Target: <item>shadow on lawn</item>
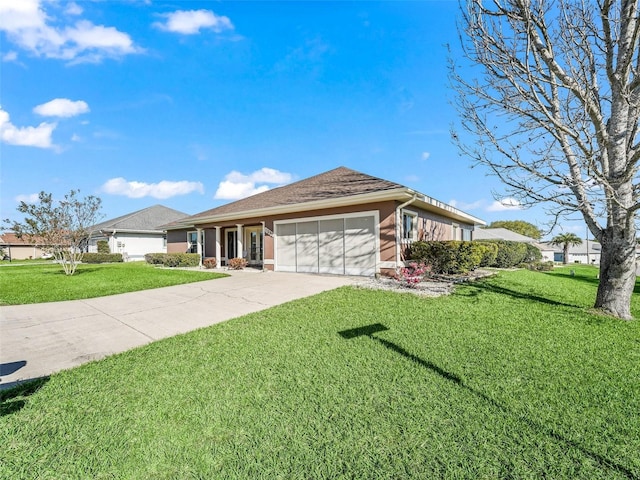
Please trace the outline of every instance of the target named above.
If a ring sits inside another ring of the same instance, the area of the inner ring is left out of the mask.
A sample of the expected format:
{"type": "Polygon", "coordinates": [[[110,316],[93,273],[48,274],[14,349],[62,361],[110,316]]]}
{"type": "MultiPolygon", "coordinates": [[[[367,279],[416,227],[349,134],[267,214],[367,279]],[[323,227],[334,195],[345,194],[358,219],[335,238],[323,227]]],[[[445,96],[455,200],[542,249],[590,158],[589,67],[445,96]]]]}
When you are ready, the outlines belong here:
{"type": "Polygon", "coordinates": [[[435,373],[480,398],[494,407],[526,424],[531,428],[550,437],[559,442],[578,450],[604,467],[614,470],[628,478],[637,478],[636,474],[627,468],[581,446],[574,441],[566,438],[532,419],[527,418],[514,412],[510,408],[473,387],[466,385],[460,377],[443,369],[437,365],[421,358],[409,352],[400,346],[390,341],[374,336],[375,333],[390,330],[385,325],[377,323],[365,326],[338,332],[339,335],[346,339],[350,339],[365,336],[413,362],[435,373]]]}
{"type": "Polygon", "coordinates": [[[514,298],[534,301],[550,305],[577,308],[583,308],[583,306],[561,302],[559,301],[533,294],[527,293],[504,287],[498,286],[489,282],[480,281],[468,285],[468,289],[471,290],[471,293],[456,293],[465,296],[477,296],[481,291],[485,291],[509,296],[514,298]]]}
{"type": "Polygon", "coordinates": [[[15,413],[22,409],[26,404],[28,397],[34,394],[38,391],[49,381],[49,377],[42,377],[40,378],[17,384],[17,385],[5,390],[0,390],[0,417],[3,416],[15,413]]]}
{"type": "MultiPolygon", "coordinates": [[[[544,272],[540,272],[544,274],[551,276],[555,278],[561,278],[566,280],[577,281],[591,285],[597,288],[601,280],[595,276],[591,276],[579,275],[571,276],[570,273],[564,273],[564,272],[560,274],[556,273],[544,272]]],[[[637,294],[640,293],[640,284],[637,280],[636,282],[633,293],[637,294]]]]}

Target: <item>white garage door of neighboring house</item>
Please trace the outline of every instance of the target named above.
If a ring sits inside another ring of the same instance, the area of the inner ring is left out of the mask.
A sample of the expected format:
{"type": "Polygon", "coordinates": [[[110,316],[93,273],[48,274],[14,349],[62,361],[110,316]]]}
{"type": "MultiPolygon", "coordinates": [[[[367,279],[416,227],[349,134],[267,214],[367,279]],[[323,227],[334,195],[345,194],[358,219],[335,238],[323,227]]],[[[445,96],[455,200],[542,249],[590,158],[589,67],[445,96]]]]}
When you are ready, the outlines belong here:
{"type": "Polygon", "coordinates": [[[375,275],[377,254],[377,237],[376,232],[377,216],[372,213],[366,215],[338,217],[322,217],[315,219],[276,223],[275,227],[276,239],[276,248],[275,269],[279,271],[340,274],[370,276],[375,275]]]}

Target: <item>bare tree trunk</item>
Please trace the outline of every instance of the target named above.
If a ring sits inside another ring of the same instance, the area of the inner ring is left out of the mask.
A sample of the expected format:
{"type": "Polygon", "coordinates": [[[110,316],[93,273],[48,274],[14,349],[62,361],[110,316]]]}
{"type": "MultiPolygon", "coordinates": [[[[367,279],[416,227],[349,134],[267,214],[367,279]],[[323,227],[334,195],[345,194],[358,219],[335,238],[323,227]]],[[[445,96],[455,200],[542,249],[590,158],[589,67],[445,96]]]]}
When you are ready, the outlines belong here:
{"type": "Polygon", "coordinates": [[[563,264],[568,264],[568,258],[569,248],[569,244],[567,243],[565,243],[563,247],[563,264]]]}
{"type": "Polygon", "coordinates": [[[596,298],[595,307],[607,313],[623,319],[632,320],[630,309],[631,296],[634,290],[636,279],[636,266],[635,251],[636,239],[625,230],[620,228],[610,227],[604,230],[601,240],[600,280],[596,298]]]}

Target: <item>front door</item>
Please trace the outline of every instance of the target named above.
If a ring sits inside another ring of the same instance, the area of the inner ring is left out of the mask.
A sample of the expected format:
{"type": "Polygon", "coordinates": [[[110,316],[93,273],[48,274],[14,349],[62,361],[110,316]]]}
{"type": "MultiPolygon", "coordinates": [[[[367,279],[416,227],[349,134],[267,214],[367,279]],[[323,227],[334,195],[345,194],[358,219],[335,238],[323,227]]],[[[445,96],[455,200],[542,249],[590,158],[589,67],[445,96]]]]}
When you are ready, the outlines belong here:
{"type": "Polygon", "coordinates": [[[237,230],[227,230],[226,253],[227,263],[228,265],[228,261],[239,256],[236,254],[237,244],[237,230]]]}
{"type": "Polygon", "coordinates": [[[245,227],[246,243],[245,243],[248,247],[248,261],[250,265],[258,265],[262,264],[263,256],[263,244],[262,227],[245,227]]]}

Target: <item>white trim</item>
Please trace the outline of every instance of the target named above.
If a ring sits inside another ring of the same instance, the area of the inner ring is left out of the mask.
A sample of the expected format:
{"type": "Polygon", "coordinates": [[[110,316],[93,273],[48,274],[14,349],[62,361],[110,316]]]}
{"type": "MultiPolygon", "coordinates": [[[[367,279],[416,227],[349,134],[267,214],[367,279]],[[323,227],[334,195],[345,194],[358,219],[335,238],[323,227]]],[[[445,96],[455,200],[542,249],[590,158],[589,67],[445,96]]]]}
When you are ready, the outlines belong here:
{"type": "MultiPolygon", "coordinates": [[[[350,213],[298,218],[274,221],[274,245],[273,249],[274,253],[274,270],[279,271],[292,271],[287,269],[277,268],[278,262],[277,263],[278,240],[277,229],[278,225],[287,224],[293,224],[303,222],[311,222],[316,221],[352,218],[367,217],[373,217],[374,225],[375,259],[374,273],[379,273],[380,257],[380,214],[378,210],[370,210],[350,213]]],[[[345,267],[345,274],[350,275],[357,275],[357,273],[347,272],[345,267]]]]}
{"type": "Polygon", "coordinates": [[[418,240],[418,222],[419,216],[418,212],[411,210],[403,208],[401,211],[402,222],[401,223],[401,237],[404,242],[414,242],[418,240]],[[412,218],[411,238],[408,238],[405,236],[404,223],[404,214],[412,218]]]}
{"type": "Polygon", "coordinates": [[[263,227],[261,226],[248,226],[243,228],[243,233],[245,242],[244,243],[247,248],[247,258],[248,264],[252,266],[257,265],[263,263],[264,247],[263,243],[261,247],[258,252],[259,258],[258,260],[250,261],[251,235],[250,237],[251,232],[256,232],[260,238],[261,244],[263,241],[262,231],[263,227]]]}
{"type": "Polygon", "coordinates": [[[275,265],[275,260],[273,259],[266,259],[262,262],[266,265],[275,265]]]}

